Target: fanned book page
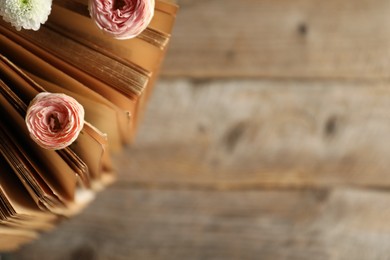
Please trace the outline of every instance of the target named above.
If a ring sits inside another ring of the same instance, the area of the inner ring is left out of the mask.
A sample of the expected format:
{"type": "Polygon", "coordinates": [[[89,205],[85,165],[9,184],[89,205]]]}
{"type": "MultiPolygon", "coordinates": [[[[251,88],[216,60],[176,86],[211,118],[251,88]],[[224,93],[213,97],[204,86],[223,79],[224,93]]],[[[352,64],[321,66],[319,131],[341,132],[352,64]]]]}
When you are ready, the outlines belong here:
{"type": "MultiPolygon", "coordinates": [[[[65,217],[71,217],[81,211],[95,197],[95,193],[103,189],[115,180],[115,168],[110,155],[121,151],[122,147],[132,143],[139,119],[155,82],[169,43],[178,7],[171,2],[147,0],[141,1],[145,6],[136,14],[143,21],[117,25],[105,24],[104,10],[93,1],[81,0],[53,0],[47,20],[12,20],[12,15],[22,15],[23,3],[7,12],[1,8],[10,10],[6,3],[0,8],[0,66],[0,167],[3,171],[0,175],[0,252],[13,250],[39,237],[39,233],[53,229],[65,217]],[[64,105],[77,104],[69,108],[70,115],[64,116],[61,101],[64,105]],[[71,135],[78,126],[78,131],[71,135]]],[[[128,12],[125,5],[114,5],[110,8],[119,8],[121,12],[128,12]]],[[[42,6],[43,13],[48,6],[42,6]]]]}

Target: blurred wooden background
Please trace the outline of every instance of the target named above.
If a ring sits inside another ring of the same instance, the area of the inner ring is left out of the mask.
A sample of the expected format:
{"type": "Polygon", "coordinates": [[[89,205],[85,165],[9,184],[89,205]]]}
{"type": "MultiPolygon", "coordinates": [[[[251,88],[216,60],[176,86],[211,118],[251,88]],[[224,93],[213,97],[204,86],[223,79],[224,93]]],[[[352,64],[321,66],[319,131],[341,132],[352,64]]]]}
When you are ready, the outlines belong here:
{"type": "Polygon", "coordinates": [[[17,252],[5,255],[6,259],[313,259],[390,259],[390,1],[380,0],[242,0],[181,0],[177,24],[160,80],[151,99],[134,146],[128,148],[123,155],[117,156],[119,180],[107,190],[81,215],[63,223],[59,228],[17,252]]]}

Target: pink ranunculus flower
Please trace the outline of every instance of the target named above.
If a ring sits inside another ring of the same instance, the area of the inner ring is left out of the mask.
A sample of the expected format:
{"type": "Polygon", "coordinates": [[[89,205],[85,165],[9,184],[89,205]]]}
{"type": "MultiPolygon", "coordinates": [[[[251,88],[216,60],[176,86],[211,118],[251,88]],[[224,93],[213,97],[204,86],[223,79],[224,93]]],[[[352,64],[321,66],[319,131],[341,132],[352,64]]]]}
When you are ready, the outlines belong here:
{"type": "Polygon", "coordinates": [[[64,94],[43,92],[40,93],[31,101],[26,114],[25,121],[31,137],[38,145],[45,149],[58,150],[66,147],[73,143],[77,138],[84,125],[84,114],[85,114],[83,106],[80,104],[73,98],[64,94]]]}
{"type": "Polygon", "coordinates": [[[155,0],[89,0],[89,8],[91,16],[99,28],[118,39],[126,39],[133,38],[140,34],[149,24],[154,14],[154,10],[155,0]]]}

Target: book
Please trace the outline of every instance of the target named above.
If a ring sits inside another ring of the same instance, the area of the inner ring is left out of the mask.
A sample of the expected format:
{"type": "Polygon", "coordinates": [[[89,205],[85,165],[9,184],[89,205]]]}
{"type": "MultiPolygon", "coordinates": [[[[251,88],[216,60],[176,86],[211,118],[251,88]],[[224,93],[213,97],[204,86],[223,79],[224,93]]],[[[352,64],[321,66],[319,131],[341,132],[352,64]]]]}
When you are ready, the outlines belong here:
{"type": "Polygon", "coordinates": [[[159,70],[169,44],[178,6],[170,2],[159,0],[155,2],[154,16],[146,29],[135,38],[123,40],[116,39],[101,31],[90,17],[87,0],[54,0],[48,21],[37,31],[15,30],[10,24],[0,20],[0,113],[2,120],[0,127],[0,166],[3,172],[0,176],[0,251],[11,251],[39,237],[40,232],[48,231],[54,228],[65,218],[69,218],[80,212],[94,199],[96,192],[100,191],[115,180],[115,167],[111,159],[111,153],[119,153],[125,145],[131,144],[144,109],[158,75],[159,70]],[[76,140],[69,146],[59,150],[49,150],[41,147],[32,140],[25,119],[30,102],[41,92],[62,93],[77,100],[85,110],[85,122],[76,140]]]}

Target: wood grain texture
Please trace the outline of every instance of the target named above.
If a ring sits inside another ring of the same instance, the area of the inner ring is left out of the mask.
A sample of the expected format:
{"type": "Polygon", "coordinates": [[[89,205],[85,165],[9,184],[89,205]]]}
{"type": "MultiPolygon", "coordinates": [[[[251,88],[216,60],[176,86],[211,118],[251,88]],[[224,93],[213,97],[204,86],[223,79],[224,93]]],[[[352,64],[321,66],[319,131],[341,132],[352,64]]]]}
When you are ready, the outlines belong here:
{"type": "MultiPolygon", "coordinates": [[[[95,203],[86,212],[64,224],[62,228],[48,235],[14,255],[17,259],[81,259],[79,255],[83,255],[82,259],[246,259],[253,259],[270,251],[275,246],[293,242],[295,230],[302,229],[303,240],[307,242],[314,238],[308,225],[321,210],[327,192],[276,192],[272,191],[258,192],[220,192],[206,191],[132,190],[127,187],[113,187],[106,192],[103,192],[95,203]],[[274,200],[283,202],[275,207],[270,202],[274,200]],[[311,208],[302,214],[303,207],[311,208]],[[32,258],[30,252],[39,252],[32,258]],[[65,245],[62,241],[68,241],[65,245]]],[[[306,254],[313,256],[314,252],[322,251],[319,244],[316,240],[306,254]]],[[[304,252],[290,252],[296,255],[305,255],[304,252]]],[[[272,253],[279,256],[287,253],[286,252],[272,253]]]]}
{"type": "Polygon", "coordinates": [[[217,0],[211,1],[179,0],[180,10],[163,74],[167,76],[184,76],[200,78],[221,77],[272,77],[297,78],[389,78],[390,40],[390,2],[385,0],[330,0],[326,1],[316,0],[277,0],[273,1],[261,0],[217,0]]]}
{"type": "Polygon", "coordinates": [[[207,187],[211,186],[225,189],[264,187],[307,187],[343,185],[353,185],[389,187],[390,183],[389,167],[390,141],[390,85],[386,82],[368,82],[260,80],[234,80],[198,81],[180,79],[160,81],[157,85],[138,133],[136,144],[119,156],[119,172],[124,180],[141,185],[177,185],[207,187]]]}
{"type": "Polygon", "coordinates": [[[38,241],[11,255],[10,259],[139,259],[308,259],[387,259],[390,244],[389,225],[390,211],[390,198],[387,192],[348,189],[342,190],[285,190],[231,191],[157,190],[132,189],[128,186],[120,186],[116,185],[99,195],[98,199],[82,214],[66,222],[57,230],[44,236],[38,241]]]}

